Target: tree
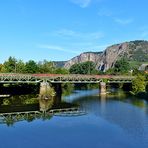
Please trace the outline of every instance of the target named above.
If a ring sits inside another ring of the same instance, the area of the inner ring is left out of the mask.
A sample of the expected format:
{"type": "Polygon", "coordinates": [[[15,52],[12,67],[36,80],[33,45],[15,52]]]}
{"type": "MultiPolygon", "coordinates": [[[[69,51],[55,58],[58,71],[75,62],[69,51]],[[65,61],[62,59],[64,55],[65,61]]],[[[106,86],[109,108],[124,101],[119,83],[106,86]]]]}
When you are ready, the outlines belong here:
{"type": "Polygon", "coordinates": [[[132,92],[135,94],[142,93],[140,92],[145,92],[146,90],[146,86],[145,77],[142,75],[138,75],[132,82],[132,92]]]}
{"type": "Polygon", "coordinates": [[[43,62],[39,62],[38,64],[39,72],[42,73],[54,73],[55,67],[53,62],[51,62],[44,60],[43,62]]]}
{"type": "Polygon", "coordinates": [[[121,58],[121,59],[116,61],[114,68],[115,72],[123,74],[123,73],[127,73],[130,69],[130,66],[128,62],[125,58],[121,58]]]}
{"type": "Polygon", "coordinates": [[[0,72],[2,72],[3,66],[3,64],[0,64],[0,72]]]}
{"type": "Polygon", "coordinates": [[[91,62],[92,61],[88,61],[86,62],[80,63],[72,65],[69,70],[71,74],[97,74],[98,72],[95,68],[95,63],[91,62]]]}
{"type": "Polygon", "coordinates": [[[3,65],[2,72],[7,72],[10,73],[8,72],[15,73],[16,72],[16,68],[17,60],[13,57],[10,56],[7,61],[5,61],[3,65]]]}
{"type": "Polygon", "coordinates": [[[112,68],[108,69],[106,72],[105,70],[105,74],[113,74],[114,76],[115,72],[115,68],[112,68]]]}
{"type": "Polygon", "coordinates": [[[25,71],[25,63],[21,60],[19,60],[16,65],[16,72],[19,73],[24,73],[25,71]]]}
{"type": "Polygon", "coordinates": [[[70,67],[69,72],[72,74],[80,74],[81,72],[81,67],[80,63],[76,64],[75,64],[70,67]]]}
{"type": "Polygon", "coordinates": [[[56,74],[68,74],[69,72],[67,69],[63,68],[56,68],[54,72],[56,74]]]}
{"type": "Polygon", "coordinates": [[[31,60],[30,60],[26,63],[25,68],[25,72],[28,73],[38,73],[39,68],[38,67],[35,61],[31,60]]]}

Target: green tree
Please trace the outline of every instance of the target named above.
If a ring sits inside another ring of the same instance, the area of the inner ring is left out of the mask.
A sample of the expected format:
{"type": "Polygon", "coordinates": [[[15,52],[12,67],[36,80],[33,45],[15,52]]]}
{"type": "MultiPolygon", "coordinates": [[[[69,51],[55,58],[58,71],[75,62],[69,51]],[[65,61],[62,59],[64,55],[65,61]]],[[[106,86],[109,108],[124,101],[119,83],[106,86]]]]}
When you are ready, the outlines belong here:
{"type": "Polygon", "coordinates": [[[72,65],[69,70],[70,73],[73,74],[97,74],[98,72],[95,68],[95,63],[90,61],[88,61],[86,62],[80,63],[72,65]]]}
{"type": "Polygon", "coordinates": [[[76,64],[75,64],[70,67],[69,72],[72,74],[81,74],[81,67],[80,63],[76,64]]]}
{"type": "Polygon", "coordinates": [[[54,72],[56,74],[68,74],[69,72],[67,69],[63,68],[56,68],[54,72]]]}
{"type": "Polygon", "coordinates": [[[138,75],[132,82],[132,92],[135,94],[142,93],[140,92],[145,92],[146,90],[146,86],[145,77],[142,75],[138,75]]]}
{"type": "Polygon", "coordinates": [[[54,73],[55,67],[53,62],[51,62],[44,60],[43,62],[39,62],[38,64],[39,72],[42,73],[54,73]]]}
{"type": "Polygon", "coordinates": [[[25,71],[25,63],[21,60],[19,60],[16,65],[16,72],[19,73],[24,73],[25,71]]]}
{"type": "Polygon", "coordinates": [[[16,58],[10,56],[7,61],[5,61],[2,68],[2,72],[11,73],[9,72],[14,73],[16,72],[16,66],[17,62],[16,58]]]}
{"type": "Polygon", "coordinates": [[[2,72],[3,66],[3,64],[0,64],[0,72],[2,72]]]}
{"type": "Polygon", "coordinates": [[[133,75],[135,76],[140,75],[144,75],[144,71],[141,71],[136,68],[134,68],[133,71],[133,75]]]}
{"type": "Polygon", "coordinates": [[[115,74],[115,68],[111,68],[106,71],[105,70],[105,74],[115,74]]]}
{"type": "Polygon", "coordinates": [[[38,73],[39,69],[37,63],[35,61],[31,60],[30,60],[26,63],[25,68],[25,72],[28,73],[38,73]]]}
{"type": "Polygon", "coordinates": [[[121,58],[121,59],[116,61],[114,68],[115,72],[117,73],[121,73],[122,74],[126,73],[130,70],[130,66],[129,63],[125,58],[121,58]]]}

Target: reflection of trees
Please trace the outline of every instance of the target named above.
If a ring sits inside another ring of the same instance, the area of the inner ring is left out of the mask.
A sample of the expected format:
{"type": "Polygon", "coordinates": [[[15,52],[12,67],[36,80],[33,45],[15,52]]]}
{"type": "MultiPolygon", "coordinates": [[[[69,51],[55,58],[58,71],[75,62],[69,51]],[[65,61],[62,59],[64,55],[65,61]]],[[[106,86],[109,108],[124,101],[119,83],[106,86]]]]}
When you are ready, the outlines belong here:
{"type": "Polygon", "coordinates": [[[62,95],[65,96],[70,95],[74,89],[74,84],[64,83],[66,84],[62,84],[62,95]]]}
{"type": "Polygon", "coordinates": [[[8,126],[13,126],[13,125],[15,122],[14,118],[11,116],[7,116],[4,120],[4,121],[7,125],[8,126]]]}
{"type": "Polygon", "coordinates": [[[143,108],[147,105],[146,104],[144,100],[139,100],[137,99],[135,100],[136,99],[132,100],[131,101],[132,104],[141,108],[143,108]]]}
{"type": "Polygon", "coordinates": [[[37,117],[32,114],[27,114],[27,118],[26,119],[25,117],[26,121],[31,122],[36,119],[36,118],[37,117]]]}
{"type": "Polygon", "coordinates": [[[45,120],[49,120],[53,117],[51,116],[49,116],[49,114],[45,112],[42,112],[42,116],[41,114],[43,122],[45,120]]]}
{"type": "Polygon", "coordinates": [[[43,112],[29,112],[31,113],[27,112],[26,113],[24,112],[20,113],[14,113],[10,114],[12,113],[1,115],[0,114],[2,122],[2,123],[6,123],[8,127],[9,126],[13,126],[14,124],[15,123],[20,121],[24,121],[24,120],[28,122],[31,122],[37,119],[48,120],[52,118],[52,117],[49,113],[43,112]]]}
{"type": "Polygon", "coordinates": [[[11,96],[13,97],[3,99],[3,103],[2,101],[1,105],[18,105],[16,106],[20,105],[33,104],[38,103],[37,95],[17,95],[15,96],[11,96]]]}

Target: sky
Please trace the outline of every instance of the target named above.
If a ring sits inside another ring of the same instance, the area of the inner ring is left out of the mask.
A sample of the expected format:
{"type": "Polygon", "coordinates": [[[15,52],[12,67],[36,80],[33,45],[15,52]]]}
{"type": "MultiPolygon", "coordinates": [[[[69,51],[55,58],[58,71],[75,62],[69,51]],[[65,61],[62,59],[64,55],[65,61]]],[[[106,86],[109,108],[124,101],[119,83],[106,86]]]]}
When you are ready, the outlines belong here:
{"type": "Polygon", "coordinates": [[[103,51],[107,47],[113,44],[115,44],[133,40],[148,40],[148,0],[0,0],[0,63],[3,63],[10,56],[26,61],[30,60],[41,61],[45,59],[49,61],[63,61],[71,59],[73,57],[78,55],[83,52],[93,51],[96,52],[103,51]]]}

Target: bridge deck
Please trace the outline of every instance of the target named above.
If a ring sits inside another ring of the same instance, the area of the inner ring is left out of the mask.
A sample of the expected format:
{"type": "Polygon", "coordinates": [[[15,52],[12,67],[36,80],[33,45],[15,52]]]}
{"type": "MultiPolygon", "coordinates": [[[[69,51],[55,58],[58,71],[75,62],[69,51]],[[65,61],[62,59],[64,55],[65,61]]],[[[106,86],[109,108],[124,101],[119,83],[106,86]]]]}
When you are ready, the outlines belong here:
{"type": "Polygon", "coordinates": [[[4,74],[6,73],[1,73],[0,76],[0,83],[38,83],[42,82],[59,83],[98,83],[104,80],[108,82],[109,83],[122,83],[120,82],[127,83],[131,83],[131,81],[136,77],[132,76],[124,76],[106,75],[88,75],[72,74],[68,74],[64,75],[60,74],[18,74],[12,73],[4,74]]]}

